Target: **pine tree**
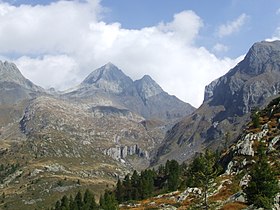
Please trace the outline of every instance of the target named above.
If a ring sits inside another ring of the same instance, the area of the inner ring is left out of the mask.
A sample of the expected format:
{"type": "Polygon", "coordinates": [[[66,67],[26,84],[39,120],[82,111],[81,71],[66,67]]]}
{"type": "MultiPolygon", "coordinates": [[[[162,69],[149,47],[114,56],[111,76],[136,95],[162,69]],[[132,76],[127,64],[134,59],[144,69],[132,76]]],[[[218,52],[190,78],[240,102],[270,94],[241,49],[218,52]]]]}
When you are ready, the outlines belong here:
{"type": "Polygon", "coordinates": [[[268,162],[266,157],[264,145],[263,146],[262,142],[258,148],[258,160],[254,165],[250,173],[251,179],[249,183],[247,189],[246,187],[244,191],[246,194],[247,200],[249,204],[253,204],[257,207],[260,208],[271,209],[272,203],[273,205],[273,200],[276,195],[279,191],[279,188],[277,178],[275,173],[272,169],[268,162]]]}
{"type": "Polygon", "coordinates": [[[74,209],[74,200],[72,195],[70,195],[69,202],[69,206],[70,210],[74,209]]]}
{"type": "Polygon", "coordinates": [[[166,164],[167,171],[168,173],[167,178],[168,176],[167,181],[168,189],[169,191],[173,191],[177,190],[179,185],[180,169],[179,163],[175,160],[172,160],[167,163],[169,164],[166,164]]]}
{"type": "Polygon", "coordinates": [[[138,200],[140,197],[139,189],[140,185],[140,178],[136,170],[135,169],[131,178],[131,183],[132,190],[131,192],[133,201],[134,200],[138,200]]]}
{"type": "Polygon", "coordinates": [[[253,124],[253,125],[255,128],[259,128],[260,126],[260,116],[259,109],[255,108],[253,108],[251,113],[251,117],[253,124]]]}
{"type": "Polygon", "coordinates": [[[115,197],[114,193],[107,191],[105,191],[104,196],[101,196],[100,201],[100,207],[104,210],[117,210],[118,208],[118,203],[115,197]]]}
{"type": "Polygon", "coordinates": [[[129,174],[127,174],[124,179],[123,182],[124,191],[125,191],[124,195],[124,199],[127,201],[131,200],[132,198],[131,187],[132,189],[131,182],[129,174]]]}
{"type": "Polygon", "coordinates": [[[83,205],[82,193],[79,191],[78,192],[76,195],[74,200],[79,210],[81,210],[83,205]]]}
{"type": "Polygon", "coordinates": [[[67,196],[65,195],[64,195],[61,200],[61,209],[64,210],[70,210],[69,205],[69,200],[67,196]]]}
{"type": "Polygon", "coordinates": [[[55,210],[61,210],[61,205],[60,201],[57,201],[55,205],[55,210]]]}
{"type": "Polygon", "coordinates": [[[149,197],[153,194],[154,188],[154,179],[155,175],[153,171],[149,170],[146,170],[141,172],[140,181],[140,194],[142,199],[149,197]]]}
{"type": "Polygon", "coordinates": [[[203,154],[198,157],[194,159],[189,168],[188,173],[188,178],[187,183],[189,186],[196,187],[200,187],[202,188],[204,204],[205,209],[207,210],[209,206],[208,205],[208,193],[210,184],[213,183],[213,182],[219,171],[219,167],[217,166],[215,154],[209,150],[206,150],[205,154],[203,154]]]}
{"type": "Polygon", "coordinates": [[[95,201],[95,199],[93,193],[89,190],[87,188],[84,194],[83,205],[83,210],[93,210],[97,209],[97,205],[95,201]]]}
{"type": "Polygon", "coordinates": [[[125,190],[121,180],[119,178],[116,186],[115,195],[116,193],[116,198],[118,201],[120,203],[124,201],[124,198],[125,190]]]}

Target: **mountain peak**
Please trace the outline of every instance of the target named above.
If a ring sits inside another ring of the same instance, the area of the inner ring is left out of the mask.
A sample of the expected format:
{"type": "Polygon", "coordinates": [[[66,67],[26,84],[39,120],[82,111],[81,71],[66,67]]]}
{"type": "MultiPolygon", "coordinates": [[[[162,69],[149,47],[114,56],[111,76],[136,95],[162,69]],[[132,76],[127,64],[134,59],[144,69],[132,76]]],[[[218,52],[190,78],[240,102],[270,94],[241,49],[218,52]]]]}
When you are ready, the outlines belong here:
{"type": "Polygon", "coordinates": [[[113,68],[117,68],[117,66],[110,62],[108,62],[108,63],[104,65],[104,68],[107,70],[109,70],[113,68]]]}
{"type": "Polygon", "coordinates": [[[249,50],[244,59],[240,64],[240,69],[241,73],[243,73],[251,75],[257,75],[270,71],[279,70],[279,68],[277,67],[280,60],[279,56],[280,52],[280,42],[278,39],[277,41],[267,42],[269,41],[264,41],[255,43],[249,50]]]}
{"type": "Polygon", "coordinates": [[[135,82],[136,88],[141,98],[145,101],[150,97],[154,96],[163,92],[164,92],[162,88],[148,75],[144,75],[140,80],[136,80],[135,82]]]}
{"type": "Polygon", "coordinates": [[[120,80],[122,78],[127,77],[118,67],[113,64],[109,62],[105,65],[95,70],[86,77],[82,84],[87,85],[89,85],[97,83],[101,80],[114,81],[120,80]]]}
{"type": "Polygon", "coordinates": [[[107,63],[107,64],[95,70],[87,76],[83,82],[82,81],[81,86],[88,86],[102,90],[106,92],[109,92],[118,94],[123,93],[128,91],[133,83],[132,79],[124,74],[118,67],[111,63],[107,63]]]}
{"type": "Polygon", "coordinates": [[[25,79],[19,70],[14,63],[11,63],[7,61],[4,62],[0,61],[0,80],[3,81],[15,81],[20,82],[25,79]]]}
{"type": "Polygon", "coordinates": [[[35,85],[30,81],[23,76],[20,71],[14,63],[11,63],[6,61],[4,62],[0,61],[0,104],[13,104],[24,99],[34,98],[33,97],[44,92],[44,89],[40,87],[35,85]]]}

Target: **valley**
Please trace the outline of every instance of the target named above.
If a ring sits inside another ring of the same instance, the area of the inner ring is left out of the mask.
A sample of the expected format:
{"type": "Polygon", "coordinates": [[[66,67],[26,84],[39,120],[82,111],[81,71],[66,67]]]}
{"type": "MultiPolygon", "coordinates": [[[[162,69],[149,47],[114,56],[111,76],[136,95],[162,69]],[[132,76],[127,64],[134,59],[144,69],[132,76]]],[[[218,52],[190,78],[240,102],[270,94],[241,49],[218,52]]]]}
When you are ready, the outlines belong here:
{"type": "MultiPolygon", "coordinates": [[[[210,204],[216,209],[227,209],[230,205],[241,206],[231,209],[240,209],[248,207],[243,194],[243,186],[241,182],[250,171],[250,167],[257,161],[255,154],[260,141],[265,143],[270,164],[277,170],[279,163],[279,135],[280,51],[280,41],[269,42],[263,41],[254,44],[249,50],[243,61],[223,76],[214,81],[205,88],[204,103],[197,109],[166,92],[148,75],[134,81],[112,63],[108,63],[89,74],[79,85],[62,92],[45,90],[25,78],[15,64],[0,61],[0,176],[0,191],[1,199],[0,208],[5,209],[44,209],[51,208],[64,195],[72,195],[90,188],[98,201],[106,189],[114,192],[118,180],[124,180],[126,175],[147,170],[157,170],[169,160],[176,161],[187,169],[190,163],[207,149],[220,153],[218,161],[222,168],[209,193],[210,204]],[[255,126],[252,117],[254,113],[259,113],[259,126],[255,126]]],[[[122,203],[119,209],[178,209],[199,208],[199,186],[187,186],[184,180],[188,178],[188,174],[182,174],[179,187],[169,192],[159,190],[162,194],[151,193],[149,197],[141,197],[145,200],[134,203],[122,203]]]]}

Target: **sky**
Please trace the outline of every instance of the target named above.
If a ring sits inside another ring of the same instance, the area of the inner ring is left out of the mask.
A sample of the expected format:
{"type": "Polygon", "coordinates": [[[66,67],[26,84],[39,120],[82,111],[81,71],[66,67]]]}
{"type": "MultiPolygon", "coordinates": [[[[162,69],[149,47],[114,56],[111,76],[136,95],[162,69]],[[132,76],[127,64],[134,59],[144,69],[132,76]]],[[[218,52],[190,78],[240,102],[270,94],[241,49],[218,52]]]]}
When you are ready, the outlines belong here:
{"type": "Polygon", "coordinates": [[[204,87],[212,81],[223,75],[241,61],[253,43],[265,40],[273,41],[280,38],[280,0],[148,0],[77,0],[71,1],[31,0],[27,1],[21,0],[0,1],[0,60],[7,60],[15,63],[24,75],[36,84],[46,88],[53,87],[61,91],[77,85],[91,72],[109,62],[113,63],[134,80],[139,79],[146,74],[150,75],[165,91],[197,107],[203,102],[204,92],[204,87]]]}

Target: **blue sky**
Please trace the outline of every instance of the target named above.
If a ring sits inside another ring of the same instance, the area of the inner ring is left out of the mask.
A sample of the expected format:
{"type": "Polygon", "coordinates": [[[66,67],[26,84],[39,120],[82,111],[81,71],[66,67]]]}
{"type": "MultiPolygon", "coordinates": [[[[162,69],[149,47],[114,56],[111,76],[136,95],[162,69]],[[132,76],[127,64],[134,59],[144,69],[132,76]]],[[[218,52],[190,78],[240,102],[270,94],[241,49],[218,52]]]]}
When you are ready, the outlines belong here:
{"type": "Polygon", "coordinates": [[[226,55],[231,57],[238,56],[247,52],[248,48],[255,42],[263,40],[269,37],[275,32],[275,28],[279,25],[280,15],[276,13],[280,6],[280,0],[274,0],[207,0],[151,0],[116,0],[104,0],[100,3],[110,9],[110,13],[104,18],[109,22],[120,22],[124,28],[134,28],[139,29],[147,26],[151,26],[163,21],[167,22],[171,20],[174,14],[184,10],[193,10],[197,15],[201,17],[205,25],[205,26],[201,31],[200,36],[197,41],[197,45],[205,46],[209,49],[219,41],[230,48],[227,53],[219,54],[220,57],[226,55]],[[248,15],[248,20],[243,24],[245,26],[231,36],[221,38],[216,36],[217,28],[221,25],[234,20],[242,14],[248,15]]]}
{"type": "Polygon", "coordinates": [[[202,104],[204,87],[213,80],[221,76],[240,61],[253,43],[267,39],[274,40],[280,38],[280,0],[274,0],[166,0],[87,0],[65,1],[28,1],[20,0],[0,1],[0,59],[15,62],[25,76],[43,87],[54,87],[61,90],[78,84],[88,73],[108,62],[113,62],[127,74],[134,79],[138,79],[146,74],[150,75],[169,93],[196,106],[202,104]]]}

